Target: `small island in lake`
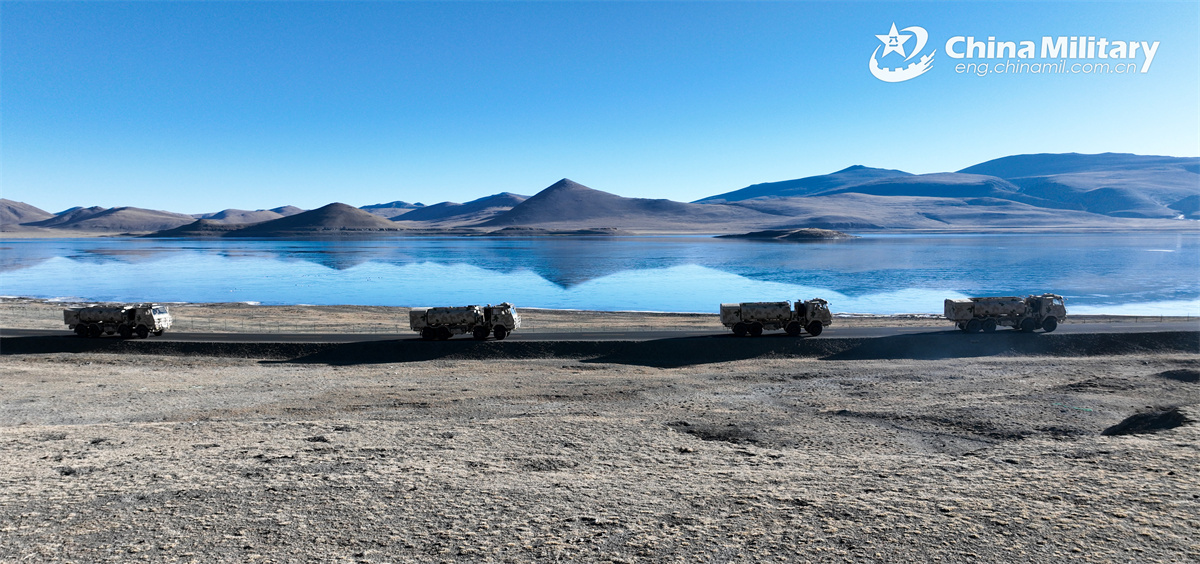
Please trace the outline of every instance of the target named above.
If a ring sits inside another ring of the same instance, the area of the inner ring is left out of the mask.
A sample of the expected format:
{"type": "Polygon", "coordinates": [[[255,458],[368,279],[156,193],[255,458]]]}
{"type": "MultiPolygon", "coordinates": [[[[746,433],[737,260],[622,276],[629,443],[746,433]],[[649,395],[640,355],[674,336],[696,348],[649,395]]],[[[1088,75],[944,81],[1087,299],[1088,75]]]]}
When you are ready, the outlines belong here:
{"type": "Polygon", "coordinates": [[[496,237],[504,237],[511,236],[515,237],[538,236],[626,236],[633,235],[633,233],[614,228],[599,228],[564,230],[556,230],[528,227],[508,227],[497,230],[478,234],[479,236],[496,237]]]}
{"type": "Polygon", "coordinates": [[[809,241],[859,238],[857,236],[834,230],[811,228],[804,228],[800,229],[766,230],[741,234],[718,235],[718,238],[730,238],[764,240],[793,241],[809,241]]]}

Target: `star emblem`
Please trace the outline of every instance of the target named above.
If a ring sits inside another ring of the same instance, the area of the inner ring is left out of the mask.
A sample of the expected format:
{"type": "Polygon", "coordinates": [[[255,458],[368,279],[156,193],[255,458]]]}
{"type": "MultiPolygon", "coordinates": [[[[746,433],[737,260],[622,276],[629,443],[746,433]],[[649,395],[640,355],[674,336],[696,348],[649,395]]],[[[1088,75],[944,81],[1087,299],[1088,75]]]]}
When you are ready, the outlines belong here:
{"type": "Polygon", "coordinates": [[[885,48],[881,57],[885,56],[892,52],[896,52],[903,56],[908,57],[902,45],[913,36],[909,35],[900,35],[897,30],[893,22],[889,35],[875,35],[883,44],[885,48]]]}

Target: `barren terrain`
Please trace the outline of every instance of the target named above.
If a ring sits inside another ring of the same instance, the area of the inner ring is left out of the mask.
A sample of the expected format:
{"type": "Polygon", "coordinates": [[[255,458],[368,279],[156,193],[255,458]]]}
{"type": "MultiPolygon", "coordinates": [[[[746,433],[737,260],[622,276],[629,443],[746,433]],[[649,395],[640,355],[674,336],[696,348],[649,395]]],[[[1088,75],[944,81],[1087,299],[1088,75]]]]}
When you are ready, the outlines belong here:
{"type": "Polygon", "coordinates": [[[678,360],[669,366],[598,359],[463,359],[333,364],[302,360],[76,353],[0,355],[0,554],[0,561],[519,562],[573,560],[600,562],[860,561],[1093,561],[1180,562],[1200,560],[1200,434],[1192,423],[1149,434],[1104,436],[1101,432],[1140,412],[1176,413],[1174,421],[1200,418],[1200,358],[1188,352],[1074,357],[1003,356],[930,360],[827,360],[771,357],[701,364],[678,360]]]}
{"type": "MultiPolygon", "coordinates": [[[[239,303],[201,303],[197,304],[168,304],[174,320],[173,331],[282,333],[392,333],[409,335],[408,314],[410,308],[381,306],[274,306],[239,303]]],[[[725,331],[716,313],[608,312],[525,308],[517,306],[522,319],[521,332],[552,332],[622,330],[664,330],[677,329],[725,331]]],[[[95,304],[87,303],[53,302],[29,298],[1,297],[0,316],[5,327],[29,329],[67,330],[62,321],[62,309],[95,304]]],[[[935,327],[949,329],[954,326],[939,315],[925,314],[898,315],[838,314],[834,321],[835,327],[935,327]]],[[[1068,317],[1068,323],[1163,321],[1190,324],[1189,330],[1196,325],[1196,317],[1088,315],[1068,317]]]]}

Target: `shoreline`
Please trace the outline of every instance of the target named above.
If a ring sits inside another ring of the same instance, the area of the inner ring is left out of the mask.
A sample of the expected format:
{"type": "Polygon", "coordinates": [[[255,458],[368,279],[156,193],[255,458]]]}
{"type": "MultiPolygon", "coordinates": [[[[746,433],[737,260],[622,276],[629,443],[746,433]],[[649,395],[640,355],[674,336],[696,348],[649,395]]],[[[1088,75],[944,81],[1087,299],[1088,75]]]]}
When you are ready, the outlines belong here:
{"type": "MultiPolygon", "coordinates": [[[[194,303],[160,302],[169,307],[174,319],[173,331],[228,333],[249,330],[262,333],[411,333],[408,327],[408,312],[413,308],[401,306],[328,305],[266,305],[237,302],[194,303]]],[[[521,331],[601,331],[605,330],[654,331],[677,329],[728,331],[720,322],[718,313],[631,311],[608,311],[520,307],[518,303],[517,308],[523,320],[521,331]]],[[[62,309],[99,304],[117,304],[125,302],[97,302],[0,296],[1,327],[31,329],[66,330],[62,320],[62,309]]],[[[934,313],[886,314],[839,313],[834,313],[834,325],[840,327],[953,327],[953,323],[934,313]]],[[[1170,323],[1191,324],[1200,321],[1197,316],[1121,315],[1071,315],[1069,311],[1066,323],[1135,323],[1152,320],[1170,323]]]]}
{"type": "MultiPolygon", "coordinates": [[[[75,231],[40,229],[36,231],[30,230],[0,231],[0,243],[10,240],[103,239],[134,239],[154,241],[175,240],[285,241],[414,238],[472,238],[484,236],[499,236],[492,231],[467,227],[455,227],[442,229],[413,229],[399,228],[395,231],[351,231],[252,237],[190,236],[148,237],[156,231],[137,232],[75,231]]],[[[903,228],[847,229],[843,231],[849,234],[861,236],[882,235],[1028,235],[1145,233],[1150,234],[1195,233],[1200,227],[1200,220],[1178,219],[1161,220],[1175,223],[1156,226],[1140,226],[1131,229],[1103,226],[982,228],[970,227],[939,229],[907,229],[903,228]]],[[[556,229],[543,233],[523,233],[519,235],[503,235],[504,238],[623,238],[677,236],[713,237],[740,234],[729,231],[691,231],[648,229],[623,229],[620,234],[575,234],[556,229]]],[[[795,241],[802,243],[822,242],[823,240],[795,241]]],[[[754,241],[761,239],[744,239],[754,241]]]]}

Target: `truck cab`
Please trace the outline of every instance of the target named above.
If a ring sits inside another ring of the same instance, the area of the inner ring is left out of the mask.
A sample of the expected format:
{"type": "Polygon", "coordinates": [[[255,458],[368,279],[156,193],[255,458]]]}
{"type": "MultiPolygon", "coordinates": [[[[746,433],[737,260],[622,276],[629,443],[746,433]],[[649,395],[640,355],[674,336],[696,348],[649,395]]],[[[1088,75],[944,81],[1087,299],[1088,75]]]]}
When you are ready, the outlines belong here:
{"type": "MultiPolygon", "coordinates": [[[[521,327],[521,318],[513,304],[504,302],[496,306],[488,305],[484,308],[484,317],[493,328],[502,326],[507,334],[514,330],[521,327]]],[[[497,338],[503,338],[498,335],[497,338]]]]}
{"type": "Polygon", "coordinates": [[[138,324],[144,324],[159,335],[173,324],[173,319],[166,306],[155,304],[150,305],[137,308],[138,324]]]}
{"type": "Polygon", "coordinates": [[[1066,319],[1065,297],[1055,294],[1047,293],[1039,296],[1027,296],[1026,303],[1029,309],[1029,314],[1039,319],[1043,319],[1051,317],[1055,318],[1059,323],[1066,319]]]}

